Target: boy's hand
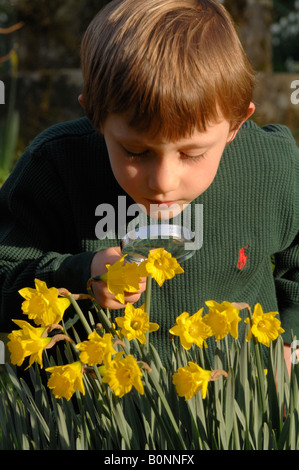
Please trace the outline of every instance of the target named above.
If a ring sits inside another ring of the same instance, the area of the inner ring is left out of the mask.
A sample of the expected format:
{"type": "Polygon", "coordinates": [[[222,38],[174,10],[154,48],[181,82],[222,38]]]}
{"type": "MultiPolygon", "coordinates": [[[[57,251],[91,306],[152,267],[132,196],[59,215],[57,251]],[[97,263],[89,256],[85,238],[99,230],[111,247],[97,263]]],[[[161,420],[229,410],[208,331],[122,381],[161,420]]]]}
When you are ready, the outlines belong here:
{"type": "MultiPolygon", "coordinates": [[[[106,266],[108,264],[112,265],[121,258],[122,255],[120,247],[112,247],[95,254],[92,261],[90,271],[92,277],[104,274],[107,271],[106,266]]],[[[116,300],[114,294],[111,294],[108,289],[106,283],[100,281],[98,282],[93,282],[92,287],[95,298],[99,305],[100,305],[104,308],[115,309],[125,308],[125,305],[116,300]]],[[[125,293],[125,303],[134,303],[138,301],[143,291],[145,291],[146,285],[146,280],[144,277],[140,283],[140,290],[136,293],[125,293]]]]}

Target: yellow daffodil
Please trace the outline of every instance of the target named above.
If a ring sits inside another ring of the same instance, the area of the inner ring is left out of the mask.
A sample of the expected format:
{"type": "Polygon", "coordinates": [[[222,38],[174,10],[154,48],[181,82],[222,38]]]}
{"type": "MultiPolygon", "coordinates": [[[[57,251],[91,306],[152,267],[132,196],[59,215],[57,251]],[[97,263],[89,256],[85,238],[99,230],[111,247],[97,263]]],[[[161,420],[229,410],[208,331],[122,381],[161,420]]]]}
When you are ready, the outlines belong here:
{"type": "Polygon", "coordinates": [[[281,327],[281,322],[275,317],[279,312],[272,312],[264,313],[261,304],[257,303],[254,308],[254,311],[252,315],[252,325],[249,317],[245,319],[245,323],[250,323],[249,332],[246,341],[249,341],[253,336],[261,343],[268,347],[270,346],[270,342],[276,339],[279,335],[285,331],[281,327]]]}
{"type": "Polygon", "coordinates": [[[135,338],[138,339],[141,344],[146,344],[146,338],[145,333],[149,330],[150,333],[159,329],[159,325],[155,323],[149,322],[149,318],[148,314],[144,310],[144,306],[138,308],[134,308],[132,304],[127,303],[125,310],[125,315],[122,317],[117,317],[115,320],[117,324],[121,329],[121,334],[127,338],[130,341],[135,338]]]}
{"type": "Polygon", "coordinates": [[[200,309],[198,312],[191,316],[187,312],[183,312],[180,316],[176,318],[176,325],[170,329],[170,333],[176,336],[179,336],[180,338],[181,345],[188,351],[191,347],[193,343],[200,347],[207,346],[205,339],[212,335],[212,331],[210,327],[204,322],[202,317],[203,309],[200,309]]]}
{"type": "Polygon", "coordinates": [[[125,292],[132,293],[136,293],[140,288],[140,284],[141,278],[138,267],[137,263],[124,263],[125,258],[124,256],[112,265],[106,264],[107,272],[101,276],[101,280],[105,282],[110,293],[114,294],[116,299],[121,303],[125,305],[125,292]]]}
{"type": "Polygon", "coordinates": [[[122,397],[127,393],[131,391],[132,387],[135,387],[140,394],[144,394],[144,390],[143,385],[141,381],[142,373],[140,368],[137,363],[136,359],[131,355],[121,358],[122,353],[118,353],[114,359],[110,363],[106,370],[105,374],[103,378],[103,382],[108,384],[111,389],[112,389],[116,396],[122,397]]]}
{"type": "Polygon", "coordinates": [[[212,373],[211,371],[205,370],[203,369],[195,363],[190,361],[187,366],[181,367],[177,371],[173,376],[173,384],[175,385],[177,393],[180,397],[184,396],[186,401],[192,398],[200,390],[203,398],[206,398],[207,389],[209,380],[212,373]]]}
{"type": "Polygon", "coordinates": [[[163,248],[158,248],[150,251],[149,255],[147,260],[143,261],[140,265],[140,269],[141,275],[145,277],[150,275],[153,279],[154,278],[159,285],[161,287],[165,281],[173,278],[176,274],[183,273],[184,271],[179,264],[175,258],[163,248]]]}
{"type": "Polygon", "coordinates": [[[60,366],[56,366],[47,368],[46,371],[52,373],[48,381],[48,386],[53,392],[55,398],[60,398],[65,397],[68,401],[72,397],[77,388],[84,396],[85,392],[83,381],[82,368],[82,363],[78,361],[71,364],[60,366]]]}
{"type": "Polygon", "coordinates": [[[104,334],[102,338],[95,330],[88,336],[88,340],[80,343],[76,345],[77,349],[81,352],[79,356],[80,360],[84,363],[90,365],[88,366],[93,366],[98,364],[110,362],[112,355],[117,354],[112,344],[112,334],[108,333],[104,334]]]}
{"type": "Polygon", "coordinates": [[[212,333],[215,337],[216,341],[220,340],[230,333],[236,340],[238,337],[238,324],[241,320],[241,317],[239,315],[239,310],[235,307],[229,302],[225,301],[220,304],[215,301],[207,301],[206,304],[209,308],[209,312],[204,318],[204,322],[212,329],[212,333]]]}
{"type": "Polygon", "coordinates": [[[8,336],[9,341],[7,346],[11,354],[11,361],[13,365],[21,366],[26,357],[30,356],[29,368],[36,360],[40,365],[43,368],[42,357],[43,350],[48,346],[52,339],[47,337],[43,337],[46,329],[45,327],[35,328],[31,326],[28,322],[20,320],[12,320],[22,329],[18,330],[13,330],[8,336]]]}
{"type": "Polygon", "coordinates": [[[36,289],[30,288],[22,288],[19,292],[22,297],[26,299],[22,304],[22,309],[24,314],[28,315],[28,318],[33,320],[37,325],[46,326],[56,323],[57,324],[62,320],[65,310],[70,306],[70,300],[66,298],[58,298],[59,292],[55,287],[48,288],[46,283],[35,278],[35,283],[36,289]]]}

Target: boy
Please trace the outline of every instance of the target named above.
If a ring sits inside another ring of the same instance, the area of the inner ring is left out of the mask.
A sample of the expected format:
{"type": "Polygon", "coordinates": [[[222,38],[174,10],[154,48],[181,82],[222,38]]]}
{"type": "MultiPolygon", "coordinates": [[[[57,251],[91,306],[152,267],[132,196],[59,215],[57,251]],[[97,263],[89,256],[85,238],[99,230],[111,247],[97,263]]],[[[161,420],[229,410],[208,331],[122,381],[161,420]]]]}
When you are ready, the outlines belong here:
{"type": "MultiPolygon", "coordinates": [[[[175,204],[179,213],[189,204],[192,212],[196,204],[203,204],[203,245],[192,258],[184,262],[184,274],[153,288],[151,320],[161,326],[151,339],[163,359],[170,347],[169,330],[183,311],[193,314],[205,305],[206,300],[246,302],[253,307],[258,301],[266,312],[279,310],[286,343],[291,343],[291,330],[298,335],[299,275],[299,250],[296,242],[299,222],[299,181],[298,150],[288,128],[276,125],[260,128],[248,120],[254,111],[252,100],[254,76],[227,12],[216,0],[114,0],[101,10],[89,27],[82,42],[82,64],[84,87],[79,99],[87,118],[54,126],[37,137],[19,161],[14,171],[1,190],[1,329],[11,329],[10,319],[17,317],[22,299],[16,294],[19,288],[34,286],[34,277],[44,281],[49,286],[64,287],[75,293],[85,291],[87,280],[106,271],[106,265],[118,260],[121,254],[118,239],[97,239],[95,235],[95,209],[106,202],[117,210],[118,196],[126,196],[127,205],[136,202],[149,214],[152,205],[158,208],[157,217],[163,218],[163,209],[175,204]],[[272,272],[271,255],[275,255],[276,271],[272,272]]],[[[103,282],[93,285],[96,297],[101,305],[116,310],[125,308],[108,291],[103,282]]],[[[146,287],[143,282],[139,293],[126,295],[125,302],[143,303],[142,293],[146,287]]]]}

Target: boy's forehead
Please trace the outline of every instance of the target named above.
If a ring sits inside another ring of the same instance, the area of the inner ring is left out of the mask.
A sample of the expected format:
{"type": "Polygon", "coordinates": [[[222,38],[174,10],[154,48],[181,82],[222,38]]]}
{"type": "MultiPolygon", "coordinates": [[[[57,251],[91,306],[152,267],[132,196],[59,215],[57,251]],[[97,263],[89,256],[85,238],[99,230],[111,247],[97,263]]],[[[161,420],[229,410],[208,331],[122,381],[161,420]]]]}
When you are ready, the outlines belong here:
{"type": "MultiPolygon", "coordinates": [[[[156,144],[161,145],[169,143],[169,142],[162,133],[153,134],[149,131],[141,131],[135,128],[130,125],[130,116],[127,114],[109,114],[103,127],[105,134],[105,128],[116,139],[121,141],[124,143],[139,143],[144,145],[148,144],[149,145],[154,141],[156,144]]],[[[208,124],[206,131],[200,131],[195,128],[192,133],[181,137],[177,140],[172,142],[173,143],[179,142],[186,147],[194,145],[195,143],[203,147],[212,144],[219,134],[219,132],[229,130],[229,123],[223,117],[215,123],[208,124]]]]}

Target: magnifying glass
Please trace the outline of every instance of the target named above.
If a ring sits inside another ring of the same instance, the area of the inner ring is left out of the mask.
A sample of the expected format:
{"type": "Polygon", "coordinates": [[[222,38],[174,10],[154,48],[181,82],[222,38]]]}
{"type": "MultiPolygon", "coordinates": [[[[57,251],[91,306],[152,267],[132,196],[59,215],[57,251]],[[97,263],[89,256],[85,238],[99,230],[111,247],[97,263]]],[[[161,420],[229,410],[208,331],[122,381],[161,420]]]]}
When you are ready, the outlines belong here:
{"type": "Polygon", "coordinates": [[[139,263],[147,259],[149,254],[150,250],[157,248],[163,248],[180,262],[184,261],[190,258],[194,255],[196,250],[186,249],[186,244],[194,242],[195,236],[188,228],[178,225],[161,224],[159,225],[149,225],[140,227],[127,233],[125,237],[121,239],[121,243],[122,254],[126,256],[126,261],[139,263]]]}

